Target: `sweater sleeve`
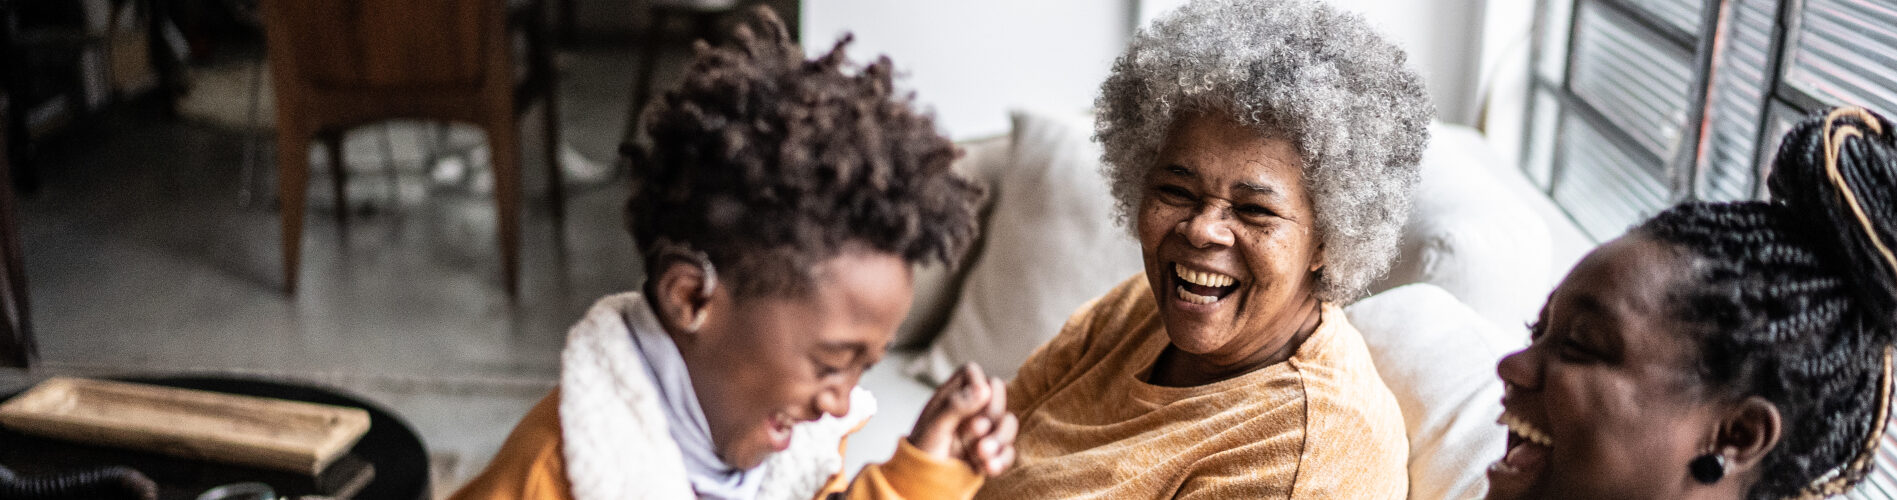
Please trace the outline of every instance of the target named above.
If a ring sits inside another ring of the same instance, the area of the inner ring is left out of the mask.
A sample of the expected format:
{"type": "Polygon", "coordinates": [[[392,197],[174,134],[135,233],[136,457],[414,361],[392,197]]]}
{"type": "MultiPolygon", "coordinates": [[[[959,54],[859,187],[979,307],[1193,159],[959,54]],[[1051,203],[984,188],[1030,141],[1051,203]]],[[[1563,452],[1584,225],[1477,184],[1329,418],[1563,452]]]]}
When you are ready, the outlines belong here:
{"type": "Polygon", "coordinates": [[[568,500],[572,498],[565,473],[557,411],[558,394],[556,390],[533,407],[516,427],[484,471],[449,497],[454,500],[516,499],[527,500],[568,500]]]}
{"type": "Polygon", "coordinates": [[[838,481],[818,495],[819,499],[873,500],[955,500],[971,498],[983,483],[983,478],[963,462],[935,458],[909,444],[906,439],[901,439],[896,451],[889,461],[865,466],[848,485],[847,490],[838,489],[838,481]]]}

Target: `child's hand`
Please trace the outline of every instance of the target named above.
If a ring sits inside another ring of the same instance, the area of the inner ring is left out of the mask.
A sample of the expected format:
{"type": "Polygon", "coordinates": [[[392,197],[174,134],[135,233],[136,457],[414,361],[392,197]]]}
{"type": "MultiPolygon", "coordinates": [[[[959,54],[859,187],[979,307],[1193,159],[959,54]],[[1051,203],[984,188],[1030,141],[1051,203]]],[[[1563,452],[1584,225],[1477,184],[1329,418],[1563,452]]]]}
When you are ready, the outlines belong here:
{"type": "Polygon", "coordinates": [[[911,444],[920,450],[940,458],[963,460],[976,470],[990,477],[1002,474],[1015,459],[1014,440],[1018,426],[1016,418],[1007,412],[1005,382],[998,378],[986,377],[976,364],[966,364],[938,389],[924,408],[909,438],[911,444]]]}

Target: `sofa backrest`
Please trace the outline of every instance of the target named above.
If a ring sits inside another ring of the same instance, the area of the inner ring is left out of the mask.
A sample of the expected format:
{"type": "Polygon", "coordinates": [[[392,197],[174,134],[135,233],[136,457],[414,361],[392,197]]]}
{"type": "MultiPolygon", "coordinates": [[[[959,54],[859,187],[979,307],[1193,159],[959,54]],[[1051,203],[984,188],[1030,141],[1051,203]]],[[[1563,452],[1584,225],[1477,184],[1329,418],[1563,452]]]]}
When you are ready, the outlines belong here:
{"type": "Polygon", "coordinates": [[[1502,456],[1507,432],[1495,422],[1500,418],[1503,389],[1495,368],[1501,357],[1521,347],[1526,338],[1517,330],[1504,330],[1485,319],[1444,290],[1428,283],[1405,285],[1362,300],[1346,308],[1346,314],[1362,334],[1380,375],[1397,399],[1406,424],[1409,443],[1410,500],[1462,499],[1479,497],[1487,490],[1486,466],[1502,456]]]}
{"type": "MultiPolygon", "coordinates": [[[[925,347],[946,324],[949,313],[960,296],[960,290],[968,271],[980,252],[983,231],[957,265],[928,264],[917,268],[914,277],[914,298],[910,312],[899,328],[891,344],[893,348],[906,350],[925,347]]],[[[961,142],[963,155],[954,162],[953,169],[989,190],[978,208],[979,226],[985,229],[994,205],[996,179],[1009,166],[1010,138],[1007,134],[993,137],[961,142]]]]}
{"type": "Polygon", "coordinates": [[[1492,164],[1501,161],[1479,134],[1463,126],[1433,125],[1431,139],[1421,164],[1421,180],[1415,192],[1413,207],[1390,272],[1370,285],[1371,294],[1413,283],[1429,283],[1441,287],[1484,317],[1505,327],[1532,321],[1551,287],[1549,228],[1522,198],[1536,194],[1515,192],[1491,174],[1492,164]]]}

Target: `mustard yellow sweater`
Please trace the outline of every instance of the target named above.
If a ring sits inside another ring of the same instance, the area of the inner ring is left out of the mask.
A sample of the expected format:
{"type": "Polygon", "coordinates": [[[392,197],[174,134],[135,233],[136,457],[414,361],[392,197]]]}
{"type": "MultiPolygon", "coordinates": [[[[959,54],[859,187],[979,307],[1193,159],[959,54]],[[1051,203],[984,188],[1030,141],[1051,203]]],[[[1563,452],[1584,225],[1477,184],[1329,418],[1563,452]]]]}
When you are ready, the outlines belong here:
{"type": "MultiPolygon", "coordinates": [[[[485,470],[449,498],[456,500],[501,499],[545,500],[572,500],[561,449],[562,436],[558,411],[558,390],[535,405],[513,431],[485,470]]],[[[968,499],[983,481],[975,471],[961,462],[936,459],[912,447],[905,439],[900,441],[895,455],[887,463],[867,465],[852,480],[840,471],[830,479],[830,483],[816,494],[816,498],[828,498],[836,492],[851,500],[892,499],[968,499]]]]}
{"type": "Polygon", "coordinates": [[[1378,375],[1361,336],[1336,306],[1324,305],[1320,326],[1287,361],[1227,380],[1196,387],[1160,387],[1145,382],[1149,370],[1169,341],[1157,316],[1157,305],[1144,276],[1136,276],[1076,311],[1055,338],[1032,354],[1008,386],[1010,409],[1022,420],[1014,469],[984,484],[976,498],[997,499],[1090,497],[1119,499],[1184,498],[1403,499],[1407,489],[1405,426],[1396,401],[1378,375]]]}

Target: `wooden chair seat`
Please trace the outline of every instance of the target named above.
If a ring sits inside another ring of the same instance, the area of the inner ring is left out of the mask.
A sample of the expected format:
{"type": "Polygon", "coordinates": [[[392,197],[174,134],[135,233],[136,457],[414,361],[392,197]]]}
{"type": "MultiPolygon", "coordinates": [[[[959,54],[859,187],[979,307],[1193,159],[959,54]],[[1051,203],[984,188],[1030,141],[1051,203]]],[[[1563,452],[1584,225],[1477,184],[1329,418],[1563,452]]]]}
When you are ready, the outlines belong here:
{"type": "Polygon", "coordinates": [[[265,0],[263,7],[277,110],[277,153],[285,291],[294,293],[297,285],[308,174],[307,149],[313,140],[322,140],[331,150],[329,167],[334,177],[338,225],[346,223],[345,172],[341,136],[353,127],[394,119],[468,122],[484,129],[490,149],[504,285],[510,294],[517,291],[521,178],[519,132],[521,113],[536,99],[544,106],[546,165],[555,224],[562,222],[564,199],[557,160],[559,136],[554,74],[539,1],[463,0],[265,0]],[[510,34],[513,30],[525,34],[528,60],[526,78],[516,79],[510,34]]]}

